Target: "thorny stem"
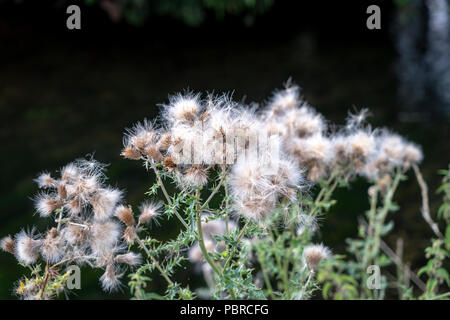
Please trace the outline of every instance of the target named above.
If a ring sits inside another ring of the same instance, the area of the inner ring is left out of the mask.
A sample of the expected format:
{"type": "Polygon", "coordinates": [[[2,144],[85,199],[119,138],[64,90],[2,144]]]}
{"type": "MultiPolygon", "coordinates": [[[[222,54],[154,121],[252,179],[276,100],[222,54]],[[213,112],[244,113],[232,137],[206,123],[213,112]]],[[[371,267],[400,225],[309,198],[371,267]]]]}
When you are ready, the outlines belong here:
{"type": "Polygon", "coordinates": [[[261,268],[266,286],[268,290],[267,294],[273,297],[273,289],[269,279],[264,261],[264,260],[261,256],[259,248],[258,250],[258,261],[260,262],[261,268]]]}
{"type": "Polygon", "coordinates": [[[380,240],[380,235],[382,227],[383,227],[386,216],[389,210],[392,205],[392,199],[401,179],[403,172],[399,169],[398,169],[394,178],[393,182],[390,187],[384,199],[384,203],[383,207],[380,212],[376,218],[375,228],[374,233],[374,245],[372,249],[371,256],[368,258],[370,259],[377,256],[379,250],[380,240]]]}
{"type": "Polygon", "coordinates": [[[440,231],[438,226],[432,219],[430,215],[429,203],[428,198],[428,188],[426,182],[425,182],[421,173],[417,165],[413,164],[412,166],[414,171],[420,188],[421,188],[422,200],[422,215],[424,219],[429,225],[430,227],[433,231],[440,239],[444,239],[444,237],[440,231]]]}
{"type": "Polygon", "coordinates": [[[338,172],[336,169],[330,176],[325,185],[320,191],[315,200],[313,208],[310,214],[313,218],[314,217],[319,213],[315,211],[317,211],[321,202],[325,202],[329,200],[329,198],[334,191],[338,183],[338,172]],[[329,187],[332,182],[334,182],[333,183],[330,189],[329,187]]]}
{"type": "MultiPolygon", "coordinates": [[[[289,283],[287,275],[284,271],[284,268],[282,268],[281,259],[281,258],[276,247],[274,251],[275,256],[277,265],[278,270],[279,269],[285,290],[286,290],[286,294],[289,295],[289,283]]],[[[270,227],[268,228],[271,235],[272,241],[273,242],[275,246],[277,246],[275,238],[274,231],[270,227]]]]}
{"type": "Polygon", "coordinates": [[[306,291],[314,275],[314,271],[312,270],[310,270],[307,280],[304,285],[299,296],[300,299],[303,299],[306,291]]]}
{"type": "Polygon", "coordinates": [[[52,269],[59,265],[60,265],[67,262],[72,261],[78,258],[83,258],[92,259],[95,257],[89,256],[76,256],[78,257],[73,257],[62,260],[60,262],[56,263],[49,268],[52,269]]]}
{"type": "Polygon", "coordinates": [[[169,285],[174,285],[173,281],[171,280],[167,274],[162,268],[157,260],[153,257],[142,239],[141,240],[137,234],[136,237],[139,242],[141,246],[144,250],[149,258],[151,259],[153,263],[169,285]]]}
{"type": "Polygon", "coordinates": [[[39,296],[38,295],[38,300],[41,300],[44,292],[46,288],[48,281],[50,273],[49,272],[49,262],[47,259],[46,265],[44,279],[44,281],[40,289],[39,296]]]}
{"type": "Polygon", "coordinates": [[[203,211],[203,210],[208,204],[212,199],[216,193],[217,193],[224,182],[225,180],[225,174],[224,174],[219,182],[211,193],[207,199],[199,209],[199,211],[203,211]]]}
{"type": "MultiPolygon", "coordinates": [[[[172,202],[163,182],[160,175],[160,172],[152,160],[146,159],[147,163],[151,163],[150,164],[155,173],[157,180],[158,184],[163,192],[164,195],[168,203],[168,204],[172,206],[172,202]]],[[[187,230],[189,228],[186,222],[176,210],[174,210],[174,213],[179,220],[184,226],[187,230]]]]}
{"type": "MultiPolygon", "coordinates": [[[[223,177],[204,204],[200,208],[198,205],[200,198],[200,189],[196,189],[195,195],[197,200],[196,218],[198,238],[198,242],[202,252],[202,254],[205,259],[211,267],[215,273],[219,276],[223,275],[223,270],[221,270],[219,266],[215,263],[207,251],[204,240],[203,232],[201,222],[201,213],[203,209],[212,198],[219,189],[224,180],[223,177]]],[[[232,300],[236,300],[236,297],[232,288],[229,291],[232,300]]]]}
{"type": "Polygon", "coordinates": [[[225,198],[225,210],[226,214],[225,219],[226,231],[228,234],[229,230],[229,215],[228,211],[229,205],[229,193],[227,184],[225,182],[224,186],[225,198]]]}
{"type": "MultiPolygon", "coordinates": [[[[239,242],[242,237],[243,236],[248,225],[250,221],[248,219],[247,221],[243,227],[242,228],[237,238],[236,237],[236,242],[239,242]]],[[[229,265],[231,263],[232,257],[233,257],[236,250],[235,249],[237,248],[233,247],[232,251],[226,262],[224,266],[224,269],[226,269],[229,265]]]]}
{"type": "MultiPolygon", "coordinates": [[[[368,236],[372,236],[374,231],[375,226],[375,222],[378,194],[379,191],[378,186],[375,185],[373,190],[373,194],[370,195],[371,203],[371,205],[370,210],[368,214],[369,218],[369,224],[367,230],[367,232],[368,236]]],[[[362,266],[363,264],[363,269],[365,270],[369,257],[368,252],[369,254],[368,246],[369,248],[369,243],[370,242],[366,241],[365,246],[363,261],[362,266]]]]}
{"type": "MultiPolygon", "coordinates": [[[[198,239],[199,245],[201,249],[203,255],[206,260],[210,265],[216,274],[220,276],[222,272],[209,255],[207,251],[205,246],[203,233],[201,223],[201,208],[198,208],[198,204],[197,203],[196,218],[197,227],[198,239]]],[[[198,201],[200,197],[200,191],[198,188],[196,191],[196,197],[198,201]]]]}

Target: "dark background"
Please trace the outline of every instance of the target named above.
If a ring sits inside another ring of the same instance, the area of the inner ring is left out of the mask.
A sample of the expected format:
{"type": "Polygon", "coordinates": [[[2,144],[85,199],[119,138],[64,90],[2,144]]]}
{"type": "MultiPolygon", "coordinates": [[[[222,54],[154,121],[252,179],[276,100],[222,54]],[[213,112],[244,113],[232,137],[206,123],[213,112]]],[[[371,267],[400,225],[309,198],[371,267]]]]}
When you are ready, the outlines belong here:
{"type": "MultiPolygon", "coordinates": [[[[398,97],[398,82],[395,70],[397,60],[392,27],[397,8],[391,1],[277,1],[263,14],[257,16],[250,27],[241,16],[228,16],[219,21],[210,13],[200,26],[192,27],[174,18],[150,15],[144,24],[135,27],[124,21],[114,24],[100,7],[80,4],[82,30],[66,30],[66,5],[53,1],[26,1],[18,4],[7,1],[0,3],[0,136],[1,147],[0,235],[14,234],[24,227],[35,225],[43,232],[48,222],[35,215],[31,198],[39,191],[32,180],[42,169],[54,172],[70,161],[94,152],[97,160],[108,163],[109,183],[126,190],[126,201],[135,206],[145,199],[144,193],[153,179],[139,163],[121,159],[122,135],[125,128],[146,117],[151,119],[158,114],[157,104],[166,102],[168,95],[187,88],[197,91],[233,92],[236,100],[263,102],[290,77],[301,86],[304,98],[332,123],[343,124],[348,110],[370,108],[372,116],[369,120],[375,127],[387,126],[422,146],[425,156],[422,166],[425,178],[429,182],[432,209],[435,213],[440,201],[434,193],[440,181],[436,170],[448,167],[450,149],[448,142],[450,125],[440,106],[429,104],[421,110],[423,117],[408,117],[408,109],[398,97]],[[366,9],[369,4],[379,4],[382,14],[382,30],[366,29],[366,9]]],[[[401,210],[392,215],[396,223],[395,231],[386,240],[392,247],[399,236],[405,239],[405,259],[415,271],[424,264],[423,251],[432,235],[420,216],[420,194],[414,176],[402,184],[397,197],[401,210]]],[[[344,252],[346,238],[357,236],[357,219],[367,208],[367,183],[357,180],[349,190],[340,190],[335,194],[339,202],[321,223],[321,235],[324,243],[338,253],[344,252]]],[[[10,254],[1,253],[0,258],[0,298],[11,299],[13,284],[25,271],[10,254]]],[[[130,298],[127,289],[116,295],[102,295],[98,280],[100,272],[82,269],[82,291],[72,298],[130,298]]],[[[194,288],[202,284],[201,278],[192,275],[192,266],[186,265],[178,279],[194,288]]],[[[161,227],[151,232],[156,238],[173,237],[177,232],[177,226],[164,221],[161,227]]],[[[156,275],[152,289],[161,290],[163,284],[156,275]]]]}

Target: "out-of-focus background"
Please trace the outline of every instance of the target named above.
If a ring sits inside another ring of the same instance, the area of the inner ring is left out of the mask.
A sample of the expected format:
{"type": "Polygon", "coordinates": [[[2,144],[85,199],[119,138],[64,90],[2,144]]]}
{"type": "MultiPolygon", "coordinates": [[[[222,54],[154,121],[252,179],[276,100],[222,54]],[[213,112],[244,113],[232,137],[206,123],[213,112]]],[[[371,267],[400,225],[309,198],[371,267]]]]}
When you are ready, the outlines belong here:
{"type": "MultiPolygon", "coordinates": [[[[126,201],[135,206],[145,199],[144,193],[153,179],[139,163],[120,159],[123,129],[139,120],[156,116],[159,109],[157,104],[166,102],[168,95],[187,89],[204,92],[233,92],[236,100],[262,103],[290,77],[301,86],[304,98],[332,123],[342,126],[349,111],[369,107],[372,115],[369,120],[374,127],[387,126],[422,146],[425,156],[422,168],[430,189],[432,211],[436,212],[440,198],[433,192],[439,185],[438,169],[447,168],[450,157],[450,31],[449,2],[445,0],[351,1],[200,0],[158,0],[20,1],[0,0],[0,140],[1,146],[0,235],[14,234],[24,227],[35,225],[43,232],[48,222],[35,215],[31,198],[39,191],[33,180],[41,170],[56,171],[71,160],[94,153],[97,160],[108,163],[109,183],[126,190],[126,201]],[[66,9],[72,3],[81,7],[81,30],[68,30],[66,9]],[[367,8],[371,3],[381,7],[381,30],[367,30],[367,8]]],[[[401,210],[391,216],[395,221],[395,230],[386,240],[393,248],[398,237],[405,239],[405,260],[415,270],[424,264],[423,251],[432,235],[420,215],[420,193],[412,175],[403,183],[397,197],[401,210]]],[[[339,202],[321,222],[321,238],[335,253],[344,252],[346,238],[357,236],[357,219],[367,208],[367,183],[357,180],[349,189],[336,192],[339,202]]],[[[10,254],[0,253],[0,298],[11,299],[13,285],[25,271],[10,254]]],[[[114,295],[102,294],[98,280],[100,272],[82,269],[82,289],[75,298],[130,298],[126,289],[114,295]]],[[[179,281],[189,282],[191,289],[202,285],[202,280],[194,274],[191,266],[187,265],[181,269],[179,281]]],[[[161,227],[152,231],[153,236],[162,239],[176,235],[178,226],[173,222],[163,222],[161,227]]],[[[159,291],[164,284],[156,277],[154,287],[159,291]]]]}

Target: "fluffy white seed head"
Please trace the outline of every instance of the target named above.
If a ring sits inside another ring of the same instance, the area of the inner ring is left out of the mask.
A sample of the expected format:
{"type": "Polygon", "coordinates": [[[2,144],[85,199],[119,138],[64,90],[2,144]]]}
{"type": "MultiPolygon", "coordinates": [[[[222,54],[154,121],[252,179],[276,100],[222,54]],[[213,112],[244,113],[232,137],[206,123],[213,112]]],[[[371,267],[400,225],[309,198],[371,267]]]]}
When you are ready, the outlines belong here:
{"type": "Polygon", "coordinates": [[[183,185],[190,187],[198,187],[205,186],[208,182],[208,172],[206,168],[204,166],[200,165],[193,165],[183,173],[180,178],[183,185]]]}
{"type": "Polygon", "coordinates": [[[286,127],[288,131],[288,134],[294,137],[304,138],[309,137],[313,135],[317,135],[325,133],[326,128],[326,124],[323,116],[315,112],[316,111],[309,106],[305,105],[298,109],[293,109],[287,112],[283,122],[286,127]]]}
{"type": "Polygon", "coordinates": [[[329,249],[321,244],[317,244],[319,245],[310,245],[304,248],[303,254],[310,269],[315,271],[316,270],[318,265],[323,259],[327,258],[330,254],[331,253],[329,249]]]}
{"type": "Polygon", "coordinates": [[[126,225],[129,226],[135,225],[135,221],[133,212],[131,206],[119,205],[115,210],[115,211],[114,215],[126,225]]]}
{"type": "Polygon", "coordinates": [[[43,217],[47,217],[51,215],[54,211],[62,207],[63,205],[62,201],[58,198],[53,195],[48,194],[44,193],[40,193],[34,200],[36,210],[42,218],[43,217]]]}
{"type": "Polygon", "coordinates": [[[170,97],[170,101],[169,105],[164,105],[164,114],[165,118],[169,123],[173,124],[178,123],[193,124],[197,119],[202,107],[200,102],[199,95],[188,94],[183,96],[182,94],[170,97]]]}
{"type": "Polygon", "coordinates": [[[135,266],[140,265],[142,261],[142,257],[141,254],[137,254],[132,252],[129,252],[125,254],[116,255],[114,259],[115,262],[122,264],[126,264],[131,266],[135,266]]]}
{"type": "Polygon", "coordinates": [[[55,263],[61,260],[65,253],[64,242],[63,238],[56,228],[52,228],[47,234],[42,244],[41,249],[42,256],[51,263],[55,263]]]}
{"type": "Polygon", "coordinates": [[[117,275],[117,271],[115,266],[112,264],[108,264],[106,267],[105,273],[101,276],[100,280],[102,287],[102,289],[106,292],[111,292],[115,291],[119,288],[121,284],[120,279],[120,275],[117,275]]]}
{"type": "Polygon", "coordinates": [[[40,174],[34,181],[38,184],[39,188],[49,188],[54,187],[56,186],[56,182],[51,176],[48,172],[44,172],[40,174]]]}
{"type": "Polygon", "coordinates": [[[289,86],[285,89],[280,91],[275,92],[272,97],[267,107],[267,116],[270,120],[270,118],[276,118],[281,117],[285,115],[287,111],[297,108],[301,104],[300,94],[300,90],[298,86],[289,86]]]}
{"type": "Polygon", "coordinates": [[[62,233],[65,240],[72,245],[77,245],[82,244],[87,242],[89,237],[89,232],[88,228],[82,226],[69,224],[66,228],[63,229],[62,233]]]}
{"type": "Polygon", "coordinates": [[[140,208],[139,224],[145,224],[150,222],[153,221],[157,222],[158,217],[161,215],[161,209],[163,205],[162,201],[156,202],[152,201],[148,201],[141,204],[140,208]]]}
{"type": "Polygon", "coordinates": [[[92,204],[94,214],[94,218],[99,221],[102,221],[109,218],[114,214],[114,210],[117,204],[122,198],[122,193],[120,190],[107,187],[108,188],[103,188],[98,191],[90,200],[91,206],[92,204]]]}
{"type": "Polygon", "coordinates": [[[42,240],[37,238],[33,233],[34,232],[27,233],[23,230],[15,236],[15,244],[16,242],[15,250],[15,254],[17,259],[21,262],[27,265],[34,263],[38,258],[40,249],[42,244],[42,240]]]}
{"type": "Polygon", "coordinates": [[[4,251],[13,254],[15,253],[15,243],[11,236],[8,235],[0,240],[0,248],[4,251]]]}
{"type": "Polygon", "coordinates": [[[116,223],[112,221],[108,221],[104,222],[99,222],[92,224],[91,229],[91,235],[90,244],[93,255],[97,256],[101,259],[110,254],[111,254],[112,250],[117,243],[119,239],[120,235],[120,226],[116,223]]]}

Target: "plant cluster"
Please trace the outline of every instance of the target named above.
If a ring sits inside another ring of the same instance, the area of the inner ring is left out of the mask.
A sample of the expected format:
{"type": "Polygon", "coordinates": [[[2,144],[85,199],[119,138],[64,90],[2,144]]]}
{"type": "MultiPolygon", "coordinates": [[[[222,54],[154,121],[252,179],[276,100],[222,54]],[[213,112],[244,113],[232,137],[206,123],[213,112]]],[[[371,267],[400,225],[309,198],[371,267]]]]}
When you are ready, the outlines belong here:
{"type": "MultiPolygon", "coordinates": [[[[66,289],[64,280],[70,275],[62,269],[72,264],[103,268],[104,272],[100,279],[103,289],[110,291],[121,287],[121,278],[127,277],[131,295],[137,299],[191,299],[195,297],[217,299],[308,299],[321,290],[323,298],[346,299],[383,299],[389,283],[395,283],[401,298],[442,298],[447,296],[444,285],[449,279],[443,263],[449,254],[450,232],[448,226],[445,238],[431,217],[428,205],[427,188],[418,167],[422,159],[421,147],[386,129],[373,129],[366,123],[367,109],[349,116],[344,127],[332,129],[323,116],[303,100],[298,87],[288,82],[285,88],[274,93],[264,106],[238,104],[228,95],[205,95],[189,93],[172,96],[162,109],[159,121],[143,121],[126,130],[121,154],[124,158],[142,162],[147,170],[154,173],[156,180],[146,193],[149,200],[140,205],[138,214],[126,203],[120,190],[107,186],[103,165],[92,159],[78,160],[62,168],[58,179],[45,172],[35,180],[44,191],[35,198],[36,210],[42,217],[54,220],[55,225],[41,235],[33,230],[4,238],[0,247],[16,256],[20,264],[31,269],[31,275],[20,280],[15,292],[23,299],[52,299],[66,289]],[[399,210],[394,201],[395,192],[411,167],[415,172],[423,197],[422,215],[437,237],[426,251],[429,262],[414,278],[424,293],[418,296],[404,278],[412,273],[381,239],[394,227],[388,213],[399,210]],[[358,177],[368,180],[369,209],[361,220],[358,239],[349,239],[347,256],[332,254],[331,250],[319,242],[319,221],[334,204],[333,193],[338,187],[347,187],[358,177]],[[179,219],[179,233],[175,238],[162,242],[151,236],[150,225],[161,226],[163,219],[179,219]],[[188,263],[194,264],[195,270],[203,275],[205,287],[192,291],[187,281],[174,281],[176,272],[188,263]],[[369,285],[370,275],[366,270],[372,266],[385,267],[394,262],[398,268],[398,278],[390,282],[383,272],[375,289],[369,285]],[[156,270],[168,285],[161,296],[152,290],[152,272],[156,270]],[[429,277],[425,285],[419,277],[425,274],[429,277]],[[45,269],[41,271],[40,263],[44,262],[45,269]],[[158,192],[164,200],[159,202],[158,192]]],[[[449,175],[446,170],[443,188],[444,202],[438,214],[449,224],[449,175]]]]}

